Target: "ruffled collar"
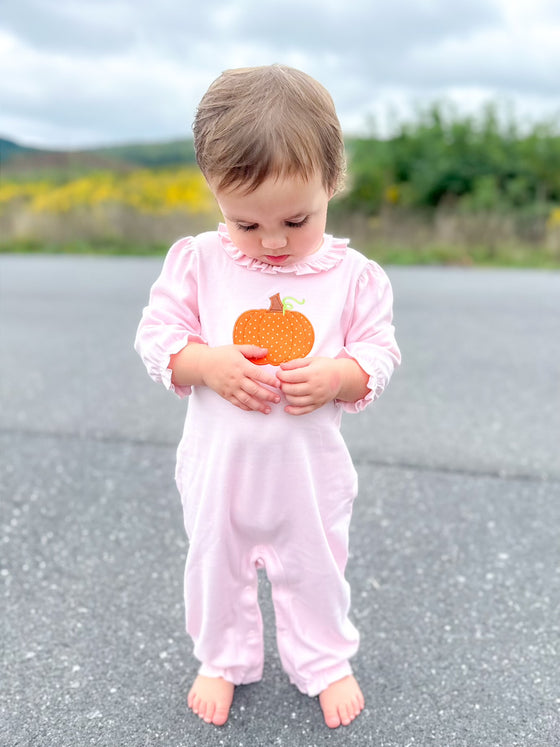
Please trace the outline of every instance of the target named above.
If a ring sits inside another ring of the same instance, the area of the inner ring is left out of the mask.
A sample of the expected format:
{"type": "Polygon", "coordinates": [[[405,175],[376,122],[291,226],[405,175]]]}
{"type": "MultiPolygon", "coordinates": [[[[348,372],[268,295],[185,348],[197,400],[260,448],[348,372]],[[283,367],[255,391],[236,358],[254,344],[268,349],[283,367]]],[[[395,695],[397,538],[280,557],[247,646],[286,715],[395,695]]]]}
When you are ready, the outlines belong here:
{"type": "Polygon", "coordinates": [[[317,273],[331,269],[341,262],[346,254],[349,239],[336,239],[325,233],[323,243],[319,250],[307,256],[299,262],[284,266],[271,265],[258,259],[250,258],[238,249],[231,239],[225,224],[219,223],[218,232],[222,247],[231,258],[238,264],[249,269],[271,274],[290,273],[301,275],[317,273]]]}

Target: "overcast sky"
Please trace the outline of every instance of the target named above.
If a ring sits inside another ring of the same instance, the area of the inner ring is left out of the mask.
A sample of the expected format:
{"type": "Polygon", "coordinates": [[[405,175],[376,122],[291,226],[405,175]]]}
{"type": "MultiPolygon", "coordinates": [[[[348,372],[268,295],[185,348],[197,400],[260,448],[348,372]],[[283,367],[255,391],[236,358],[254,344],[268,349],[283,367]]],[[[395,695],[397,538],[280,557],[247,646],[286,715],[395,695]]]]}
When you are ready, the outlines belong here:
{"type": "Polygon", "coordinates": [[[318,79],[331,91],[346,133],[372,131],[372,121],[382,134],[394,118],[409,119],[417,105],[442,99],[455,102],[463,110],[477,112],[485,101],[496,100],[511,105],[519,120],[560,118],[560,0],[285,0],[276,3],[263,0],[38,0],[2,0],[0,16],[0,135],[28,145],[69,148],[182,138],[190,134],[190,127],[198,100],[211,82],[223,69],[280,62],[299,67],[318,79]]]}

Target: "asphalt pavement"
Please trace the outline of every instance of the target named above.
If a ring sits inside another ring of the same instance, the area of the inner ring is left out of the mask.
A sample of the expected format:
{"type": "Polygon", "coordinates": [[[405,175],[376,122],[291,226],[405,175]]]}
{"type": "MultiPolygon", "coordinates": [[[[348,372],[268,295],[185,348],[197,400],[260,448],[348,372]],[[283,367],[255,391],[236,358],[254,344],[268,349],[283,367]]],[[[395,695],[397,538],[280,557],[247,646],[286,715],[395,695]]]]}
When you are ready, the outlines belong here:
{"type": "Polygon", "coordinates": [[[183,622],[182,575],[187,548],[179,499],[173,481],[174,454],[187,405],[150,381],[132,347],[136,325],[162,260],[0,255],[0,487],[2,528],[0,566],[3,598],[0,744],[9,747],[162,746],[166,747],[374,745],[378,747],[557,747],[560,736],[560,272],[426,268],[387,268],[394,287],[397,332],[404,363],[380,401],[359,416],[346,416],[343,429],[359,474],[361,490],[355,505],[348,576],[353,592],[353,617],[363,640],[354,665],[368,705],[353,725],[333,731],[324,726],[317,700],[301,695],[282,673],[274,643],[274,619],[267,580],[261,577],[266,660],[263,682],[237,689],[229,721],[223,728],[204,725],[186,708],[186,694],[197,669],[183,622]]]}

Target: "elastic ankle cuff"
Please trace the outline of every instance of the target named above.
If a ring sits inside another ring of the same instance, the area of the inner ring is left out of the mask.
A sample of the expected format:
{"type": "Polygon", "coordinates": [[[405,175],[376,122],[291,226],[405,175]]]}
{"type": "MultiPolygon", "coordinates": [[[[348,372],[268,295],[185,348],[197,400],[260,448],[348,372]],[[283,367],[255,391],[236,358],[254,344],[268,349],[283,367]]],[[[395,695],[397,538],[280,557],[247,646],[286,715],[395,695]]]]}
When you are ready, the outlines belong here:
{"type": "Polygon", "coordinates": [[[248,670],[240,667],[222,668],[215,667],[202,663],[199,669],[199,674],[208,677],[221,678],[236,685],[249,684],[262,680],[262,672],[255,669],[248,670]]]}
{"type": "Polygon", "coordinates": [[[307,679],[290,677],[290,681],[303,693],[313,697],[317,696],[322,692],[331,684],[353,673],[349,661],[344,661],[328,669],[321,672],[312,678],[307,679]]]}

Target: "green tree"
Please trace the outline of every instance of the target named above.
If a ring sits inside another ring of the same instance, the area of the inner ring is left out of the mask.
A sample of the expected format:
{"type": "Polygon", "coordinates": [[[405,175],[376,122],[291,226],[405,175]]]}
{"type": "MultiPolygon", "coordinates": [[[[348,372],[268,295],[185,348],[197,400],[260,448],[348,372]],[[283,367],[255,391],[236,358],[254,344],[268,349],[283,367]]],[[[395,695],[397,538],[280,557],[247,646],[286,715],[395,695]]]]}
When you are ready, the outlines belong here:
{"type": "Polygon", "coordinates": [[[463,203],[468,209],[483,210],[513,209],[535,202],[545,203],[560,200],[560,138],[556,129],[550,124],[537,125],[527,134],[521,135],[511,111],[502,111],[494,104],[487,105],[478,117],[458,114],[449,104],[437,103],[417,113],[415,121],[401,124],[395,134],[386,141],[371,138],[352,141],[349,148],[350,162],[350,188],[344,200],[346,206],[369,214],[377,212],[385,202],[394,202],[396,198],[404,206],[419,208],[434,208],[442,204],[463,203]]]}

